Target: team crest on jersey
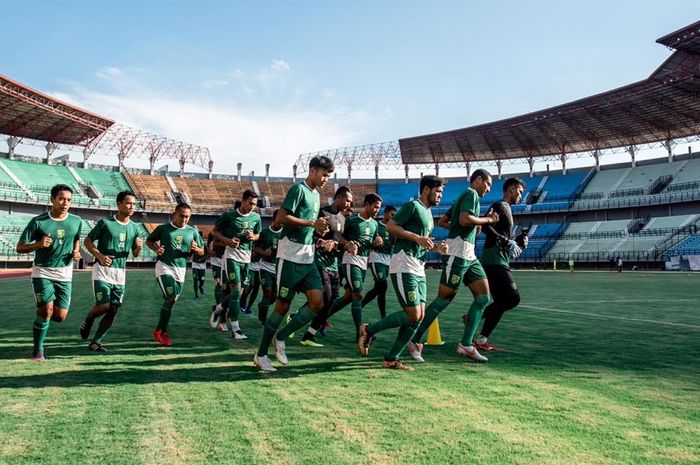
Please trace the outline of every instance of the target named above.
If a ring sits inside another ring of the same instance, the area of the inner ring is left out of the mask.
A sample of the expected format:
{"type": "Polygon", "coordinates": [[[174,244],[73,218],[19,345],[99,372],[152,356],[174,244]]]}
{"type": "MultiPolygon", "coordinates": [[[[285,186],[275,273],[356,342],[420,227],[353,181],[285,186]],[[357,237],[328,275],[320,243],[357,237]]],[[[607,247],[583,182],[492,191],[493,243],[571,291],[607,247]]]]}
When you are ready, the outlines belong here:
{"type": "Polygon", "coordinates": [[[40,292],[36,292],[38,293],[35,293],[35,298],[37,303],[42,303],[42,294],[40,292]]]}
{"type": "Polygon", "coordinates": [[[65,238],[65,230],[63,229],[58,229],[57,232],[57,236],[60,240],[61,239],[65,238]]]}
{"type": "Polygon", "coordinates": [[[360,287],[360,281],[358,280],[354,280],[353,283],[353,287],[357,289],[358,288],[360,287]]]}
{"type": "Polygon", "coordinates": [[[175,237],[176,247],[179,251],[181,249],[184,238],[184,236],[180,235],[178,235],[175,237]]]}
{"type": "Polygon", "coordinates": [[[173,287],[168,286],[170,287],[166,287],[166,293],[169,295],[173,294],[174,289],[173,288],[173,287]]]}
{"type": "Polygon", "coordinates": [[[125,242],[127,237],[127,234],[125,233],[120,233],[119,236],[119,241],[121,242],[125,242]]]}
{"type": "Polygon", "coordinates": [[[369,235],[370,233],[370,228],[368,227],[366,227],[364,231],[365,236],[366,235],[369,235]]]}
{"type": "Polygon", "coordinates": [[[452,275],[451,279],[451,283],[454,284],[458,284],[460,279],[460,276],[458,275],[452,275]]]}
{"type": "Polygon", "coordinates": [[[100,291],[95,293],[96,300],[100,301],[101,300],[102,300],[103,293],[100,291]]]}
{"type": "Polygon", "coordinates": [[[416,291],[409,291],[407,294],[408,301],[411,302],[415,302],[417,296],[416,291]]]}
{"type": "Polygon", "coordinates": [[[241,227],[245,229],[249,228],[248,227],[248,223],[247,221],[243,221],[241,224],[241,227]]]}
{"type": "Polygon", "coordinates": [[[280,290],[280,297],[284,297],[283,298],[287,297],[289,290],[288,288],[284,287],[283,286],[280,290]]]}

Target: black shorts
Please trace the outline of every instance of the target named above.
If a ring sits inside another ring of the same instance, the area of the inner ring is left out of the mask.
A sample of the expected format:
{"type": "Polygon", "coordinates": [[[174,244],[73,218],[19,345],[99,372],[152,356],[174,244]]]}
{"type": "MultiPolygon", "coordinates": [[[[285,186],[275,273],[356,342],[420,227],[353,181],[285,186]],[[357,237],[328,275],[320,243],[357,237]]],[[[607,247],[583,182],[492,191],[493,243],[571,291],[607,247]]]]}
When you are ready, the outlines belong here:
{"type": "Polygon", "coordinates": [[[506,267],[497,265],[484,265],[484,270],[487,276],[489,285],[490,292],[495,303],[503,306],[509,309],[517,306],[520,301],[520,296],[518,288],[510,269],[506,267]]]}

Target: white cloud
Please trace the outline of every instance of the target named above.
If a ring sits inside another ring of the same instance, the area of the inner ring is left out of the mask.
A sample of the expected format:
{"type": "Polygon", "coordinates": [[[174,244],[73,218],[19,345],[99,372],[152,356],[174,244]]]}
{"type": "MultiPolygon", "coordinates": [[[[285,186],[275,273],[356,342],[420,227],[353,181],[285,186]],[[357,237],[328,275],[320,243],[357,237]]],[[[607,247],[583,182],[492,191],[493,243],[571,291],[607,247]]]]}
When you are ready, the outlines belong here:
{"type": "MultiPolygon", "coordinates": [[[[302,153],[358,143],[372,142],[377,130],[392,116],[389,109],[371,111],[344,107],[332,98],[334,93],[325,92],[320,95],[308,95],[301,86],[294,87],[268,80],[257,85],[243,78],[245,73],[239,71],[240,82],[231,82],[224,79],[213,78],[201,83],[207,90],[200,95],[172,96],[164,93],[162,83],[149,84],[138,79],[123,70],[108,68],[97,73],[108,86],[107,92],[74,85],[71,90],[53,94],[63,99],[126,124],[175,139],[208,147],[215,163],[214,172],[235,174],[236,163],[242,162],[245,174],[253,170],[258,174],[264,174],[264,163],[271,163],[271,175],[289,176],[297,156],[302,153]],[[237,95],[257,93],[263,86],[275,85],[275,92],[265,94],[268,99],[249,98],[236,100],[237,95]],[[211,98],[212,88],[216,95],[211,98]]],[[[290,68],[286,61],[276,60],[261,73],[287,74],[290,68]]]]}

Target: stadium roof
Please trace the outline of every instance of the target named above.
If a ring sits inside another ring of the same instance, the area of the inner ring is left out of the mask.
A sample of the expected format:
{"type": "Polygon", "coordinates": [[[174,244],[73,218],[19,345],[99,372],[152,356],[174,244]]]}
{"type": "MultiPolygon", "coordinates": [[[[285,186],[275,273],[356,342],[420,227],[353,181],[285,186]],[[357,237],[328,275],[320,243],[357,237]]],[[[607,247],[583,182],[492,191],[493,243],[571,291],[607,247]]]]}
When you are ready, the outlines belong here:
{"type": "Polygon", "coordinates": [[[71,145],[87,145],[114,124],[113,120],[94,114],[56,99],[19,83],[5,76],[0,74],[0,133],[11,136],[71,145]]]}
{"type": "Polygon", "coordinates": [[[399,143],[402,163],[407,164],[474,162],[560,155],[565,153],[586,152],[679,139],[700,134],[700,21],[656,40],[657,42],[676,50],[649,78],[617,89],[543,110],[490,123],[433,134],[401,139],[399,143]]]}

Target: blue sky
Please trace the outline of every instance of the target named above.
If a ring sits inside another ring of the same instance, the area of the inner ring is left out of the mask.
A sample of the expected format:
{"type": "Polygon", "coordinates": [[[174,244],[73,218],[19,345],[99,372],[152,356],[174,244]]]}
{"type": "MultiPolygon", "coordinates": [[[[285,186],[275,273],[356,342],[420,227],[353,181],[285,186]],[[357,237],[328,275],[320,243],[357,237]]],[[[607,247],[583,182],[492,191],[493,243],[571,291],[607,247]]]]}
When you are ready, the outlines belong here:
{"type": "Polygon", "coordinates": [[[210,147],[218,172],[233,173],[237,162],[261,175],[265,162],[271,162],[273,175],[290,175],[291,162],[299,153],[341,146],[377,142],[472,125],[540,109],[644,79],[671,53],[654,40],[700,18],[700,1],[655,1],[500,2],[444,1],[274,1],[270,2],[180,1],[0,1],[0,9],[4,14],[0,72],[25,84],[139,128],[210,147]]]}

